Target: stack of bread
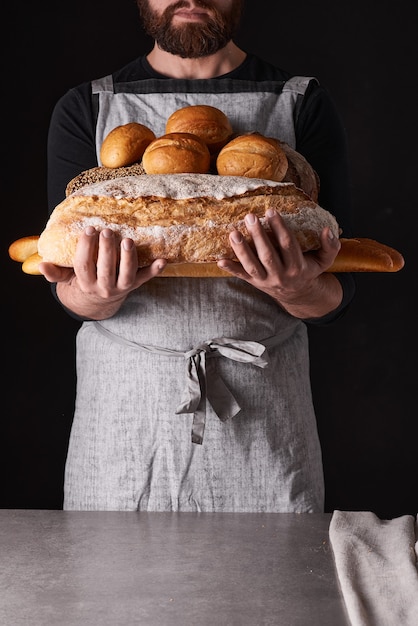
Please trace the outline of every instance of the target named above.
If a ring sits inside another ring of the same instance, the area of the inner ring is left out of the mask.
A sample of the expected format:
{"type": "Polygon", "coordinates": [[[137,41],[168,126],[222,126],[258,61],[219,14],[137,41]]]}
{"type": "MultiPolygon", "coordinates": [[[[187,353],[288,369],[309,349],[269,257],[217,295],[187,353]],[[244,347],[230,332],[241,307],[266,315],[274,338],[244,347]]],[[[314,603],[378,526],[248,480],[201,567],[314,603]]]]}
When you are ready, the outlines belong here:
{"type": "Polygon", "coordinates": [[[23,271],[34,274],[39,273],[37,266],[41,260],[65,267],[72,267],[75,250],[80,235],[89,224],[99,229],[110,227],[120,238],[130,237],[136,245],[139,267],[149,265],[156,257],[168,260],[164,276],[227,276],[215,263],[222,258],[235,258],[229,242],[229,233],[236,227],[251,244],[244,222],[245,215],[250,212],[257,214],[266,232],[270,235],[268,223],[264,216],[267,208],[273,208],[281,214],[286,224],[294,233],[304,252],[320,248],[320,234],[326,225],[341,239],[341,251],[330,271],[398,271],[405,264],[402,255],[394,249],[370,239],[343,239],[336,218],[317,204],[320,182],[317,174],[304,157],[282,141],[253,132],[236,135],[227,116],[217,108],[206,105],[195,105],[178,109],[168,118],[164,135],[157,137],[150,128],[135,122],[116,127],[104,138],[100,154],[101,165],[81,173],[68,183],[65,199],[54,210],[40,236],[22,237],[9,247],[10,257],[21,262],[23,271]]]}

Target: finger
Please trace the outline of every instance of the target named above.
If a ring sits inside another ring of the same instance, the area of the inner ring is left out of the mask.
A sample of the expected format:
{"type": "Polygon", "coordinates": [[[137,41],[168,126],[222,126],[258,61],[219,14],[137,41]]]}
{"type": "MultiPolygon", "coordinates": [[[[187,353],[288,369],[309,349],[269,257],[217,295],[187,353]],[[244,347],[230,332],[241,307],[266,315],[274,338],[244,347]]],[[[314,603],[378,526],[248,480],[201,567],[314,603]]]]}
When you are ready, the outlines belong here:
{"type": "Polygon", "coordinates": [[[78,278],[81,283],[90,283],[96,281],[97,276],[96,269],[96,262],[98,251],[99,232],[93,227],[89,225],[81,235],[77,244],[74,256],[74,270],[78,278]]]}
{"type": "MultiPolygon", "coordinates": [[[[249,277],[258,278],[262,278],[266,275],[264,269],[257,257],[257,255],[238,230],[233,230],[230,234],[229,238],[231,246],[236,256],[242,267],[242,271],[237,272],[236,266],[228,265],[223,266],[225,269],[234,270],[234,274],[244,277],[248,280],[249,277]]],[[[222,264],[220,267],[223,268],[222,264]]]]}
{"type": "Polygon", "coordinates": [[[57,266],[51,263],[43,261],[39,263],[38,267],[40,272],[46,279],[48,281],[52,283],[66,282],[73,276],[74,272],[72,268],[68,268],[57,266]]]}
{"type": "Polygon", "coordinates": [[[322,271],[324,271],[332,265],[340,250],[341,246],[341,242],[338,237],[337,238],[329,227],[325,227],[321,233],[320,237],[321,241],[321,247],[317,252],[316,250],[315,258],[322,271]]]}
{"type": "Polygon", "coordinates": [[[111,287],[115,286],[116,280],[117,268],[119,257],[119,244],[114,232],[110,228],[106,228],[99,234],[99,244],[97,260],[97,267],[96,271],[98,284],[102,286],[111,287]]]}
{"type": "Polygon", "coordinates": [[[145,267],[138,270],[135,282],[135,286],[138,287],[152,278],[157,276],[161,274],[167,264],[167,261],[163,259],[157,259],[149,266],[145,267]]]}
{"type": "Polygon", "coordinates": [[[222,259],[217,262],[217,266],[221,269],[226,271],[232,275],[247,280],[249,279],[249,276],[240,263],[232,260],[226,259],[222,259]]]}
{"type": "Polygon", "coordinates": [[[283,264],[289,266],[299,264],[302,262],[302,251],[295,235],[286,225],[285,221],[279,213],[273,209],[269,209],[266,213],[267,220],[276,242],[275,250],[283,264]]]}
{"type": "Polygon", "coordinates": [[[129,289],[133,284],[135,280],[138,268],[138,258],[136,249],[132,239],[127,238],[122,240],[120,247],[120,262],[117,280],[117,287],[122,290],[129,289]]]}
{"type": "MultiPolygon", "coordinates": [[[[280,257],[272,234],[267,232],[266,225],[263,225],[258,217],[252,214],[250,214],[245,217],[245,221],[247,229],[252,238],[258,259],[267,273],[272,271],[277,272],[280,257]]],[[[271,213],[275,216],[278,214],[274,211],[269,213],[271,213]]]]}
{"type": "Polygon", "coordinates": [[[322,247],[324,251],[334,253],[338,253],[341,247],[341,242],[338,237],[335,236],[330,227],[326,226],[322,231],[320,236],[321,240],[322,247]]]}
{"type": "Polygon", "coordinates": [[[161,273],[166,265],[166,261],[162,259],[157,259],[149,266],[138,270],[138,257],[136,248],[132,239],[122,239],[120,253],[120,263],[117,284],[118,289],[124,290],[139,286],[151,278],[161,273]]]}

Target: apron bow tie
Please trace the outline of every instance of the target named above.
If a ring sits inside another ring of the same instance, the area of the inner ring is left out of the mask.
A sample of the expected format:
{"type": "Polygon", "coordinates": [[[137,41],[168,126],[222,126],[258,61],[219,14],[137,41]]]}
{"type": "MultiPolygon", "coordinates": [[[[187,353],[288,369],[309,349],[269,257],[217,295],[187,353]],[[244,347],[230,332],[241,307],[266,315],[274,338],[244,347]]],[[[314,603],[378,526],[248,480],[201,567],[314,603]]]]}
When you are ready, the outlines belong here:
{"type": "Polygon", "coordinates": [[[182,400],[175,413],[193,413],[192,436],[192,443],[202,444],[206,414],[206,399],[210,403],[215,413],[222,422],[237,415],[241,408],[233,395],[217,372],[211,357],[220,355],[233,360],[244,363],[250,363],[263,368],[268,365],[268,355],[264,356],[266,352],[266,346],[256,342],[224,338],[218,338],[204,342],[194,349],[183,353],[186,360],[186,377],[187,383],[182,400]]]}
{"type": "Polygon", "coordinates": [[[196,348],[185,352],[154,346],[140,344],[121,337],[103,326],[99,321],[88,322],[95,325],[98,331],[112,340],[135,349],[150,353],[176,357],[183,357],[186,361],[186,387],[183,393],[183,398],[176,410],[176,414],[185,413],[193,413],[192,434],[192,443],[202,444],[206,417],[206,401],[210,402],[214,411],[222,422],[237,415],[241,408],[231,392],[217,372],[212,357],[222,356],[238,362],[249,363],[265,369],[269,362],[266,344],[275,345],[281,337],[278,335],[266,340],[262,343],[228,338],[217,338],[203,342],[196,348]]]}

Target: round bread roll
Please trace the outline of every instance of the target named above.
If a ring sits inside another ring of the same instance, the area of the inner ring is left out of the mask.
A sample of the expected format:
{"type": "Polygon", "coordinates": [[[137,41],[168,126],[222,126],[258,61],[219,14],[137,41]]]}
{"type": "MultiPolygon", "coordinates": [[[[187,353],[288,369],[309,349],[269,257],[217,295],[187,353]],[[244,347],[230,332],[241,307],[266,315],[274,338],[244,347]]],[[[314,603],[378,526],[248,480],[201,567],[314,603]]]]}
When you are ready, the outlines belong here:
{"type": "Polygon", "coordinates": [[[149,144],[144,152],[142,159],[142,164],[146,174],[164,174],[197,173],[203,174],[208,172],[210,168],[210,153],[208,148],[204,141],[194,134],[182,132],[172,133],[168,133],[156,139],[149,144]]]}
{"type": "Polygon", "coordinates": [[[146,148],[156,137],[153,131],[146,126],[136,122],[133,122],[115,127],[105,138],[102,144],[100,152],[100,159],[103,166],[111,168],[117,168],[129,165],[134,163],[140,161],[146,148]]]}
{"type": "Polygon", "coordinates": [[[207,145],[211,154],[218,153],[221,148],[225,145],[233,134],[233,130],[230,122],[227,116],[220,110],[215,107],[207,105],[190,105],[177,110],[167,119],[165,133],[180,132],[184,132],[194,134],[201,138],[207,145]]]}
{"type": "Polygon", "coordinates": [[[284,180],[288,167],[288,163],[287,156],[277,140],[262,135],[256,132],[252,132],[237,136],[225,145],[219,153],[216,162],[216,168],[219,175],[226,176],[242,176],[252,178],[258,178],[280,182],[284,180]]]}

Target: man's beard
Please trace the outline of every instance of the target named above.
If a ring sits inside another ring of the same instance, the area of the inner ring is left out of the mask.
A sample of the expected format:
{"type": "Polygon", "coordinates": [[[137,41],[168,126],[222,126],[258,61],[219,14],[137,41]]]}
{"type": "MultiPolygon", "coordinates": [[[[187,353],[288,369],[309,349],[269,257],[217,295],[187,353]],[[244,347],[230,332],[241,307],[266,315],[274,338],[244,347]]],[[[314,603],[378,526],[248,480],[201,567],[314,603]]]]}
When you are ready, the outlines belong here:
{"type": "Polygon", "coordinates": [[[176,9],[190,6],[184,0],[180,0],[166,9],[161,16],[150,8],[148,0],[136,0],[145,30],[155,41],[162,50],[182,58],[197,58],[204,57],[214,54],[225,46],[232,38],[239,24],[242,7],[242,0],[233,0],[232,6],[228,12],[223,13],[204,0],[197,0],[196,5],[202,8],[210,9],[211,15],[205,23],[190,23],[179,26],[172,26],[172,18],[176,9]]]}

